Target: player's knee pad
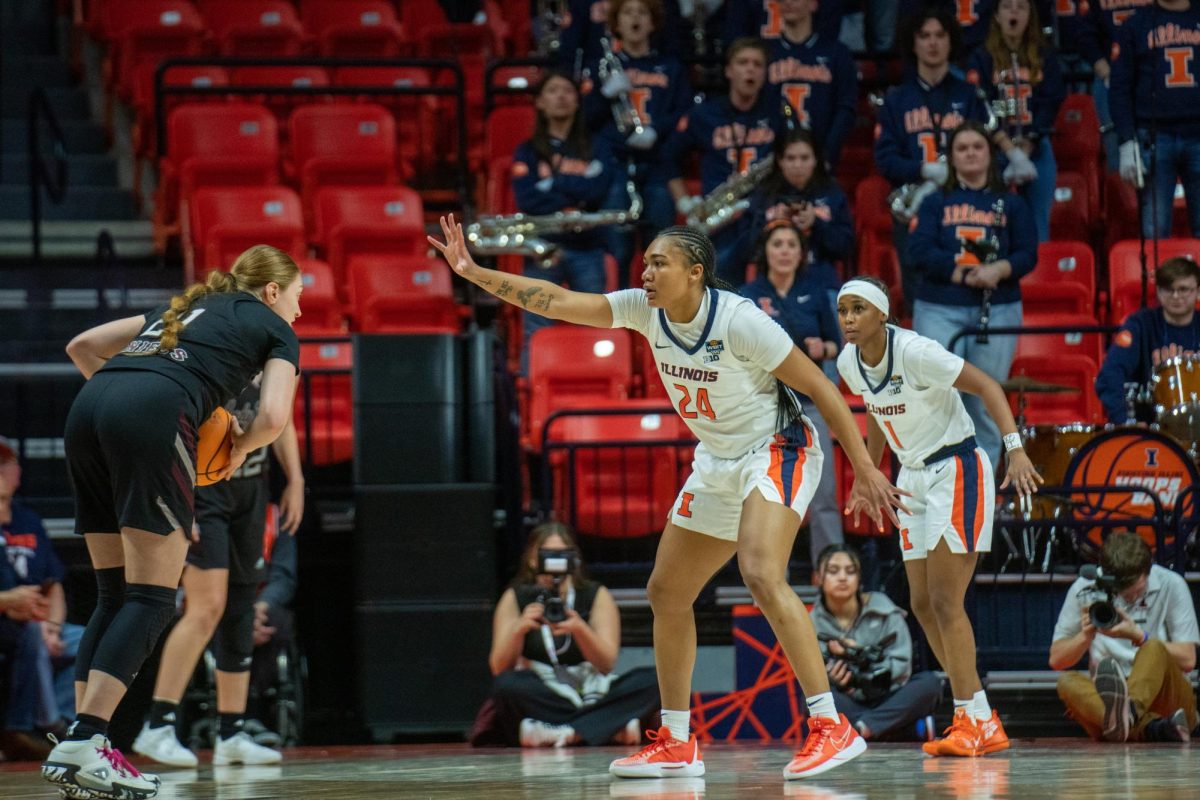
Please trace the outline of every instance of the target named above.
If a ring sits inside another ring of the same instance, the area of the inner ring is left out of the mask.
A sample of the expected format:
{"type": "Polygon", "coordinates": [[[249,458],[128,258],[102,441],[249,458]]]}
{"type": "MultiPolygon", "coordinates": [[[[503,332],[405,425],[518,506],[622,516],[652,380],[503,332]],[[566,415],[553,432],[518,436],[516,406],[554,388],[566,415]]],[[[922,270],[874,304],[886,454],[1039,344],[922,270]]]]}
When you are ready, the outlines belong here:
{"type": "Polygon", "coordinates": [[[147,657],[151,654],[160,636],[175,614],[176,589],[146,584],[128,584],[125,594],[125,602],[97,647],[92,667],[115,677],[126,685],[130,685],[147,657]]]}
{"type": "Polygon", "coordinates": [[[223,672],[244,672],[250,669],[253,652],[253,641],[254,603],[257,587],[253,584],[231,584],[228,588],[225,610],[213,638],[214,653],[216,658],[217,669],[223,672]]]}
{"type": "Polygon", "coordinates": [[[85,628],[78,645],[75,667],[75,681],[86,682],[98,643],[123,605],[125,590],[124,567],[118,567],[99,569],[95,571],[97,582],[97,602],[96,607],[85,628]]]}

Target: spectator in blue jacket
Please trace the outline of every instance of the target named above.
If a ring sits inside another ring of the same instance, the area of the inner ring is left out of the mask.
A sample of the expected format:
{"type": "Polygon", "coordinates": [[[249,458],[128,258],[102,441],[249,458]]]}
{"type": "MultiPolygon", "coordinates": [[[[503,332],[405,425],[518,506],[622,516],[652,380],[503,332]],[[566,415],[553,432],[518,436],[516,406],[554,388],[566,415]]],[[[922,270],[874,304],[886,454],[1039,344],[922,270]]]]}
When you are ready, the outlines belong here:
{"type": "MultiPolygon", "coordinates": [[[[597,211],[607,197],[612,174],[612,158],[604,141],[589,136],[580,106],[579,86],[563,72],[548,71],[535,89],[536,124],[533,136],[518,146],[513,156],[512,185],[518,210],[528,215],[548,215],[567,210],[597,211]]],[[[598,229],[544,237],[558,246],[559,257],[553,265],[546,266],[531,258],[526,259],[524,270],[526,275],[569,285],[572,290],[599,293],[605,289],[604,252],[604,230],[598,229]]],[[[524,337],[523,362],[527,360],[528,342],[534,331],[553,322],[539,315],[526,312],[524,316],[524,337]]]]}
{"type": "MultiPolygon", "coordinates": [[[[965,122],[949,136],[949,175],[942,191],[930,195],[920,206],[914,231],[908,242],[909,254],[919,273],[912,325],[918,333],[948,347],[958,330],[980,326],[986,313],[990,327],[1019,327],[1023,321],[1019,279],[1035,268],[1037,255],[1037,233],[1027,204],[1019,195],[1008,193],[996,175],[994,146],[983,126],[976,122],[965,122]]],[[[1014,335],[990,335],[981,343],[975,335],[961,336],[952,350],[999,382],[1008,379],[1017,339],[1014,335]]],[[[1001,440],[998,428],[976,396],[964,395],[964,404],[975,425],[977,441],[995,465],[999,463],[1001,440]]]]}
{"type": "MultiPolygon", "coordinates": [[[[821,279],[813,273],[809,264],[807,239],[789,217],[783,217],[767,223],[759,238],[754,259],[757,270],[757,279],[741,287],[741,294],[752,300],[785,330],[798,348],[819,365],[835,363],[840,347],[840,334],[821,279]]],[[[824,460],[819,483],[809,507],[810,553],[815,567],[817,554],[827,545],[843,542],[841,518],[837,502],[832,439],[829,427],[814,403],[805,401],[803,410],[812,422],[823,452],[831,455],[824,460]]]]}
{"type": "Polygon", "coordinates": [[[812,131],[819,146],[820,157],[831,172],[837,164],[843,143],[854,126],[858,93],[857,70],[849,49],[835,38],[828,38],[817,31],[810,0],[782,0],[779,4],[782,27],[780,35],[769,43],[771,48],[767,76],[768,83],[791,108],[797,124],[812,131]]]}
{"type": "MultiPolygon", "coordinates": [[[[686,156],[699,151],[700,193],[705,196],[727,179],[747,171],[753,164],[769,155],[784,126],[781,102],[777,93],[764,90],[769,52],[766,43],[759,39],[741,38],[731,44],[726,54],[725,75],[730,85],[728,95],[708,100],[682,115],[663,156],[671,173],[670,188],[678,212],[685,216],[702,202],[702,197],[689,195],[683,176],[686,156]]],[[[751,238],[750,220],[744,215],[711,234],[716,253],[718,276],[734,285],[743,283],[751,238]]]]}
{"type": "Polygon", "coordinates": [[[1200,352],[1200,319],[1195,312],[1200,280],[1200,269],[1192,259],[1181,257],[1166,259],[1155,271],[1155,283],[1159,306],[1138,310],[1128,317],[1115,337],[1096,380],[1095,386],[1109,423],[1126,424],[1138,421],[1127,398],[1139,389],[1148,385],[1157,366],[1165,359],[1200,352]]]}
{"type": "MultiPolygon", "coordinates": [[[[675,223],[675,206],[667,185],[668,175],[661,159],[667,137],[675,128],[680,116],[691,107],[693,98],[689,77],[680,60],[652,49],[651,36],[663,26],[664,14],[661,0],[614,0],[608,14],[614,42],[612,46],[622,67],[600,82],[599,64],[590,65],[584,85],[584,111],[593,134],[606,143],[614,158],[614,173],[607,199],[602,206],[606,209],[630,209],[630,180],[644,206],[636,230],[645,246],[664,228],[675,223]],[[631,119],[627,119],[626,102],[636,113],[642,129],[635,128],[631,119]]],[[[629,268],[634,249],[634,226],[608,228],[606,245],[617,263],[619,288],[629,287],[629,268]]]]}
{"type": "Polygon", "coordinates": [[[1183,0],[1158,0],[1134,13],[1120,26],[1110,80],[1110,109],[1120,145],[1119,168],[1123,179],[1141,190],[1141,223],[1144,236],[1170,237],[1174,192],[1178,179],[1185,192],[1191,236],[1200,236],[1200,81],[1196,80],[1200,67],[1197,43],[1200,39],[1200,3],[1183,0]]]}
{"type": "Polygon", "coordinates": [[[968,81],[983,87],[989,101],[1002,100],[1015,103],[1014,114],[1000,119],[1002,127],[1016,145],[1032,160],[1037,172],[1036,178],[1023,186],[1021,193],[1031,207],[1037,226],[1039,241],[1049,241],[1049,226],[1057,175],[1057,166],[1050,140],[1058,110],[1067,95],[1059,58],[1042,33],[1037,11],[1031,0],[1000,0],[993,15],[985,44],[971,53],[968,59],[968,81]]]}
{"type": "Polygon", "coordinates": [[[1115,172],[1119,166],[1118,144],[1110,110],[1109,93],[1112,64],[1115,59],[1114,48],[1117,42],[1119,28],[1140,7],[1147,5],[1152,0],[1105,0],[1099,3],[1077,4],[1077,10],[1082,16],[1081,24],[1077,26],[1079,54],[1093,69],[1092,95],[1100,122],[1108,169],[1115,172]]]}

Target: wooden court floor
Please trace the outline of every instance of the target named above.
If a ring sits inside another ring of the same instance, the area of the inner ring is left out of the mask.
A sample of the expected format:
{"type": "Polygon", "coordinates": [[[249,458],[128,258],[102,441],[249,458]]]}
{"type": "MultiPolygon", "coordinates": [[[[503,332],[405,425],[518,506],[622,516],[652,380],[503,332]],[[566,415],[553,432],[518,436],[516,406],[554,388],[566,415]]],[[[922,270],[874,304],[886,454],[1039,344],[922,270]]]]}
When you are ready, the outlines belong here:
{"type": "MultiPolygon", "coordinates": [[[[791,753],[779,745],[719,745],[704,750],[707,774],[704,778],[659,780],[613,780],[607,773],[608,762],[626,751],[613,748],[553,750],[473,750],[463,745],[333,748],[304,748],[288,751],[283,765],[272,767],[212,767],[202,762],[200,770],[162,770],[164,800],[263,800],[267,799],[402,800],[468,798],[475,800],[574,800],[578,798],[659,798],[663,800],[716,800],[748,798],[803,798],[807,800],[998,800],[1002,798],[1072,800],[1131,798],[1151,800],[1191,800],[1200,798],[1200,747],[1153,745],[1099,745],[1080,739],[1018,740],[1009,751],[979,759],[926,758],[914,744],[877,744],[852,763],[807,781],[784,782],[780,773],[791,753]]],[[[0,799],[56,798],[58,793],[42,781],[35,765],[0,765],[0,799]]]]}

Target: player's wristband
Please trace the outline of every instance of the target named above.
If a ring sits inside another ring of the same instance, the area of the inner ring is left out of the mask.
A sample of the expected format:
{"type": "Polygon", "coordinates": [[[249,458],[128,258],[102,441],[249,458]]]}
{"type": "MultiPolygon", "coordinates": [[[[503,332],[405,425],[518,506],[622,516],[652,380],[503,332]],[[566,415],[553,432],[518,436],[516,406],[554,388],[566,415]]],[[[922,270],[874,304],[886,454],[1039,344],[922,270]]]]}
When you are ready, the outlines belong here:
{"type": "Polygon", "coordinates": [[[1003,442],[1006,452],[1010,452],[1023,447],[1021,436],[1019,432],[1013,432],[1003,436],[1003,442]]]}

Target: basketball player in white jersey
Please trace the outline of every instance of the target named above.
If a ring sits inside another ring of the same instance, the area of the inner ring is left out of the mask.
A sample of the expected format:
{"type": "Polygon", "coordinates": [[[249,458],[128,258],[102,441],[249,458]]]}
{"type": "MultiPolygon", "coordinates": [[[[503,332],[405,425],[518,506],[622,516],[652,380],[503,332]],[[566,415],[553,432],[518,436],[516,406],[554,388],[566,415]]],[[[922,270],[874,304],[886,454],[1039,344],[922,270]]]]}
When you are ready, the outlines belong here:
{"type": "MultiPolygon", "coordinates": [[[[907,509],[900,510],[900,544],[911,591],[911,604],[934,653],[950,677],[955,707],[953,722],[943,738],[923,745],[930,755],[979,756],[1010,746],[997,713],[991,709],[977,673],[974,634],[963,603],[980,552],[990,551],[995,497],[993,469],[985,452],[976,445],[973,424],[958,392],[978,395],[1003,434],[1008,471],[1001,488],[1013,484],[1022,496],[1035,492],[1041,479],[1026,454],[1004,392],[992,378],[932,340],[888,323],[889,305],[884,284],[873,278],[857,278],[842,285],[837,302],[838,319],[846,345],[838,360],[838,371],[852,392],[863,397],[868,413],[867,447],[873,464],[879,463],[886,442],[902,465],[896,484],[911,493],[907,509]]],[[[850,512],[856,514],[856,498],[850,500],[850,512]]]]}
{"type": "Polygon", "coordinates": [[[815,634],[806,609],[787,582],[786,568],[797,530],[817,482],[823,457],[809,422],[802,417],[786,386],[811,397],[845,446],[857,476],[850,496],[880,526],[885,514],[895,522],[902,495],[871,463],[853,418],[837,389],[756,304],[716,285],[714,248],[707,236],[689,227],[663,230],[646,249],[642,288],[602,295],[566,291],[553,283],[481,268],[470,258],[461,228],[451,219],[441,221],[446,243],[429,238],[458,274],[498,297],[548,317],[596,327],[628,327],[647,337],[671,402],[699,440],[692,470],[668,517],[647,589],[654,616],[655,655],[663,707],[663,725],[639,753],[613,762],[609,772],[618,777],[691,777],[704,774],[704,765],[690,724],[689,701],[697,641],[692,605],[706,582],[736,554],[743,579],[774,630],[801,684],[810,711],[808,738],[784,771],[785,778],[799,778],[822,773],[864,752],[867,744],[835,709],[815,634]]]}

